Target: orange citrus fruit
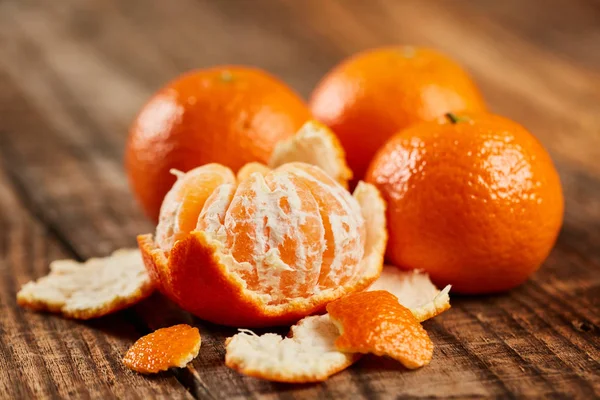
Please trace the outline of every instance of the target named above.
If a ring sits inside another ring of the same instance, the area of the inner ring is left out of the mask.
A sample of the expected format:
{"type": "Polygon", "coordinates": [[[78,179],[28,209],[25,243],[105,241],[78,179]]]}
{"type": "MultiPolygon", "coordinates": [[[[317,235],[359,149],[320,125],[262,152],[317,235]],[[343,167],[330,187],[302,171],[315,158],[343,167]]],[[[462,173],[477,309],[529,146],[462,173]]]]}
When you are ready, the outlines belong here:
{"type": "Polygon", "coordinates": [[[455,291],[465,293],[486,293],[507,290],[524,282],[544,261],[554,244],[562,223],[564,203],[560,180],[550,157],[538,140],[519,124],[499,116],[488,114],[450,114],[436,121],[413,125],[392,138],[379,150],[368,171],[367,180],[378,187],[388,204],[389,240],[387,255],[390,262],[403,268],[421,269],[429,273],[434,282],[452,285],[455,291]]]}
{"type": "Polygon", "coordinates": [[[478,111],[485,109],[484,101],[475,85],[467,74],[457,63],[437,51],[429,49],[397,46],[369,50],[358,54],[340,63],[325,76],[313,91],[310,106],[314,116],[332,129],[340,139],[344,148],[355,179],[362,179],[373,156],[386,140],[399,131],[414,123],[426,120],[432,120],[447,113],[467,110],[478,111]]]}
{"type": "Polygon", "coordinates": [[[388,356],[400,362],[406,367],[412,369],[427,365],[431,360],[433,353],[433,345],[427,333],[409,309],[400,304],[397,297],[386,291],[370,291],[351,294],[328,304],[327,308],[331,321],[338,327],[341,334],[335,341],[336,348],[341,351],[352,353],[370,353],[380,356],[388,356]]]}
{"type": "Polygon", "coordinates": [[[126,152],[126,168],[133,191],[148,216],[157,221],[163,198],[175,181],[175,177],[168,172],[172,169],[186,171],[206,163],[220,163],[236,171],[246,163],[255,161],[267,163],[275,143],[297,131],[310,116],[308,108],[298,95],[278,79],[259,69],[237,66],[219,66],[212,68],[194,71],[179,77],[162,88],[145,104],[131,127],[126,152]]]}
{"type": "Polygon", "coordinates": [[[159,329],[137,340],[127,352],[122,362],[129,368],[137,372],[147,374],[165,371],[169,368],[174,367],[184,368],[190,362],[198,355],[201,344],[201,337],[198,329],[185,324],[181,324],[159,329]]]}
{"type": "Polygon", "coordinates": [[[371,184],[361,183],[352,195],[320,168],[302,163],[289,163],[270,171],[261,170],[233,183],[224,183],[216,187],[208,199],[204,200],[204,191],[178,185],[197,185],[201,181],[183,176],[173,188],[174,192],[187,194],[183,199],[168,193],[164,201],[174,201],[174,206],[163,204],[163,210],[188,209],[187,203],[192,203],[195,211],[200,201],[204,202],[201,212],[186,212],[187,221],[175,223],[167,221],[179,218],[176,214],[161,215],[161,222],[178,228],[173,231],[174,242],[157,236],[155,241],[151,235],[140,236],[139,241],[147,268],[163,292],[183,308],[206,320],[227,325],[250,326],[282,324],[295,321],[304,316],[322,310],[326,303],[347,293],[365,288],[376,279],[381,270],[386,241],[384,204],[377,191],[371,184]]]}

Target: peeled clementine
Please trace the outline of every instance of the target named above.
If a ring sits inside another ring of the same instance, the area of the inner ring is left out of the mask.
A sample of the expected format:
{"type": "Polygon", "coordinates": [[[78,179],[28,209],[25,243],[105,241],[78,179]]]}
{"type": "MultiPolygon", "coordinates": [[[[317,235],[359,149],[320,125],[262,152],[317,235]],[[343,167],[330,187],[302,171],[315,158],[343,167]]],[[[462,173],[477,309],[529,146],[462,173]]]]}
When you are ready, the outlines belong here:
{"type": "Polygon", "coordinates": [[[310,116],[310,112],[301,98],[281,81],[259,69],[237,66],[221,66],[194,71],[179,77],[158,91],[141,110],[131,127],[126,152],[126,168],[133,191],[148,216],[157,221],[162,200],[175,181],[175,177],[168,172],[172,169],[186,171],[206,163],[219,163],[236,171],[248,162],[268,162],[275,143],[294,134],[310,116]]]}
{"type": "Polygon", "coordinates": [[[422,269],[438,284],[451,284],[454,291],[465,293],[486,293],[507,290],[524,282],[546,259],[557,237],[563,219],[563,196],[559,177],[550,157],[538,140],[519,124],[499,116],[488,114],[451,114],[436,121],[416,124],[393,137],[377,153],[367,173],[367,180],[378,187],[388,204],[389,240],[387,255],[389,261],[403,268],[422,269]]]}
{"type": "Polygon", "coordinates": [[[339,64],[324,77],[312,93],[310,106],[315,118],[329,126],[339,138],[344,148],[355,179],[362,179],[374,154],[392,135],[414,123],[427,120],[432,120],[449,112],[485,110],[485,104],[477,88],[465,71],[455,62],[439,52],[428,49],[396,46],[370,50],[353,56],[339,64]]]}
{"type": "Polygon", "coordinates": [[[263,326],[289,323],[324,309],[327,303],[348,293],[367,288],[381,273],[386,240],[384,203],[373,185],[360,182],[353,195],[318,167],[302,163],[289,163],[269,171],[266,167],[254,164],[236,179],[229,181],[232,175],[213,168],[200,167],[182,175],[165,198],[155,240],[151,235],[142,235],[138,239],[147,269],[161,291],[186,310],[204,319],[217,323],[236,326],[263,326]],[[214,183],[225,175],[227,180],[214,188],[214,183]],[[204,188],[212,188],[212,194],[206,198],[204,188]],[[172,209],[187,211],[173,214],[172,209]],[[159,234],[170,229],[171,235],[159,234]]]}

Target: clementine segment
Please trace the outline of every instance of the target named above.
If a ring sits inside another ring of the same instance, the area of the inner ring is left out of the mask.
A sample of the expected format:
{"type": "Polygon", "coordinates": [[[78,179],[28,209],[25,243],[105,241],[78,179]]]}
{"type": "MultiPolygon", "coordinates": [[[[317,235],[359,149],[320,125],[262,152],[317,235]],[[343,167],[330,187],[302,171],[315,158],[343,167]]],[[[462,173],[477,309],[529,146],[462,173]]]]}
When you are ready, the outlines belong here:
{"type": "Polygon", "coordinates": [[[184,324],[180,324],[171,327],[159,329],[137,340],[128,351],[123,359],[123,363],[129,368],[137,372],[145,374],[157,373],[161,371],[166,371],[168,368],[175,367],[183,368],[197,356],[201,345],[201,337],[197,328],[184,324]]]}
{"type": "Polygon", "coordinates": [[[540,143],[522,126],[505,118],[489,114],[459,114],[412,126],[390,139],[374,158],[366,179],[378,187],[387,201],[390,239],[387,254],[389,261],[403,268],[421,269],[429,273],[434,282],[452,285],[455,291],[465,293],[486,293],[507,290],[524,282],[544,261],[554,244],[562,223],[564,203],[560,180],[550,157],[540,143]]]}
{"type": "Polygon", "coordinates": [[[270,172],[271,168],[261,163],[256,162],[252,162],[245,165],[240,169],[238,171],[236,177],[238,181],[242,181],[250,177],[250,175],[256,172],[264,176],[269,172],[270,172]]]}
{"type": "Polygon", "coordinates": [[[399,303],[397,297],[386,291],[372,291],[368,292],[354,293],[328,304],[327,310],[331,319],[338,327],[341,334],[336,340],[335,344],[337,349],[344,352],[359,353],[372,353],[379,356],[388,356],[400,362],[406,367],[412,369],[427,365],[431,360],[433,353],[433,345],[427,333],[413,315],[410,310],[399,303]]]}
{"type": "Polygon", "coordinates": [[[219,66],[212,68],[194,71],[177,78],[156,93],[141,110],[131,127],[126,152],[126,165],[130,183],[134,193],[148,216],[157,221],[162,199],[176,180],[169,172],[172,168],[184,171],[209,163],[219,163],[236,171],[246,163],[255,161],[267,163],[276,142],[293,135],[310,116],[308,108],[299,96],[278,79],[259,69],[237,66],[219,66]]]}
{"type": "Polygon", "coordinates": [[[161,207],[160,218],[157,227],[156,240],[165,251],[170,251],[174,243],[187,233],[194,229],[199,215],[207,199],[219,185],[226,183],[234,183],[236,179],[233,173],[229,168],[214,163],[195,168],[187,173],[175,170],[171,171],[178,179],[166,196],[161,207]]]}
{"type": "Polygon", "coordinates": [[[373,156],[386,140],[399,131],[414,123],[426,120],[432,120],[448,112],[455,112],[467,110],[478,111],[485,109],[484,102],[478,90],[466,72],[455,62],[439,52],[428,49],[396,46],[370,50],[353,56],[339,64],[322,79],[312,94],[310,106],[314,116],[328,126],[337,134],[344,148],[355,179],[362,179],[373,156]]]}

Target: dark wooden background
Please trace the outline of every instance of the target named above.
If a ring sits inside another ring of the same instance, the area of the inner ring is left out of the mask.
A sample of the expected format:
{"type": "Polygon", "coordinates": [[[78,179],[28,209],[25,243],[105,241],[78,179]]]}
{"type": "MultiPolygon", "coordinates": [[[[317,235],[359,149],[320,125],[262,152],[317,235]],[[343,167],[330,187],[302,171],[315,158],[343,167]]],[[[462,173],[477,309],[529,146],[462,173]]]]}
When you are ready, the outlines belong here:
{"type": "Polygon", "coordinates": [[[230,1],[192,0],[0,0],[0,398],[64,397],[125,398],[238,398],[447,397],[575,397],[588,399],[600,396],[600,2],[592,0],[441,0],[437,1],[315,0],[230,1]],[[424,324],[437,345],[431,365],[410,373],[394,363],[369,357],[323,384],[292,386],[243,377],[223,366],[223,340],[235,331],[204,323],[164,303],[157,295],[130,310],[92,322],[82,323],[25,311],[15,305],[15,294],[22,283],[47,273],[49,260],[64,257],[83,259],[135,244],[135,234],[152,230],[132,200],[122,168],[123,146],[129,123],[145,100],[166,81],[189,69],[224,63],[252,64],[270,70],[306,96],[322,74],[345,56],[369,47],[394,43],[434,46],[453,56],[469,69],[481,87],[493,110],[523,123],[548,147],[560,170],[567,201],[565,222],[557,246],[542,269],[525,285],[509,293],[492,297],[454,298],[452,311],[424,324]],[[130,344],[140,336],[160,326],[187,321],[200,327],[204,339],[200,354],[189,369],[145,378],[125,369],[119,361],[130,344]]]}

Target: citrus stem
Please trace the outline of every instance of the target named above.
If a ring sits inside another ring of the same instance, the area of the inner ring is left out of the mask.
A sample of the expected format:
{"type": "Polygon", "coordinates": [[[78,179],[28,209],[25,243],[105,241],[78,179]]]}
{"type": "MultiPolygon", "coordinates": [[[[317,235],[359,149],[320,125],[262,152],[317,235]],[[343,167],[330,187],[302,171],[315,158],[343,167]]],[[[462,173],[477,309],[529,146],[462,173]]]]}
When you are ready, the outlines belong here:
{"type": "Polygon", "coordinates": [[[456,124],[460,122],[465,122],[469,121],[469,118],[467,117],[460,117],[456,115],[453,113],[446,113],[445,116],[452,124],[456,124]]]}

